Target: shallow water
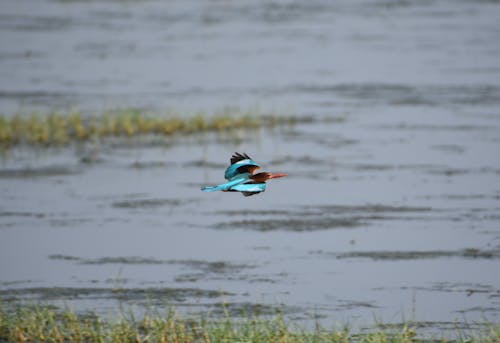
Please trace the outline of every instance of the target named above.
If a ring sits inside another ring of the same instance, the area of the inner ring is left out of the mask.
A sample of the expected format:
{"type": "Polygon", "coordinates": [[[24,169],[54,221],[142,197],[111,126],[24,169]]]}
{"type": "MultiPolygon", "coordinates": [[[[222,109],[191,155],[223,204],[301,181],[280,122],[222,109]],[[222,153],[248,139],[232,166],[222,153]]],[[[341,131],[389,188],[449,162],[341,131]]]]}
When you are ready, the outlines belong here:
{"type": "Polygon", "coordinates": [[[313,118],[313,122],[255,132],[237,132],[220,136],[208,134],[150,142],[142,138],[123,141],[94,142],[63,149],[16,148],[5,155],[0,167],[0,297],[7,303],[34,300],[106,313],[119,311],[121,305],[162,308],[174,305],[180,312],[222,314],[224,301],[231,313],[283,311],[304,325],[319,319],[326,325],[341,324],[370,325],[375,319],[394,324],[411,319],[431,328],[455,328],[455,322],[498,321],[500,314],[500,160],[497,153],[500,142],[500,6],[497,1],[314,1],[310,2],[158,1],[39,1],[0,3],[0,111],[7,115],[19,112],[62,110],[77,107],[87,114],[117,107],[137,107],[160,112],[173,108],[181,111],[216,110],[226,106],[275,110],[313,118]],[[237,194],[199,192],[199,186],[218,183],[233,151],[246,151],[268,170],[290,173],[288,179],[272,180],[265,194],[245,198],[237,194]]]}

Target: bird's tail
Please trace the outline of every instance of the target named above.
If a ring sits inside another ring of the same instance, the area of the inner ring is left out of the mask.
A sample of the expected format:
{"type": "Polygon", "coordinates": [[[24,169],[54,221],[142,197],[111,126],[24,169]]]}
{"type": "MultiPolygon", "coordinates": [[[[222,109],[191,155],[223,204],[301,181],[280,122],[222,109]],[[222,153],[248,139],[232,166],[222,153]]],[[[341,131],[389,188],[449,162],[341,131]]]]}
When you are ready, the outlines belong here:
{"type": "Polygon", "coordinates": [[[222,190],[220,187],[221,186],[205,186],[200,189],[205,192],[210,192],[222,190]]]}

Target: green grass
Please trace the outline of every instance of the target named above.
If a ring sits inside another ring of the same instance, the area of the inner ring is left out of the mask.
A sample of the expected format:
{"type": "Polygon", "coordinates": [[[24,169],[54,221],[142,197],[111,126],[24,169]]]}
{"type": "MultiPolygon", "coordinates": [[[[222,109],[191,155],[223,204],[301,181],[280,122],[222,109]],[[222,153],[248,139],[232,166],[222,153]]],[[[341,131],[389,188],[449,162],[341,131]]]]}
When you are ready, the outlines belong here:
{"type": "MultiPolygon", "coordinates": [[[[0,341],[17,342],[173,342],[177,343],[198,342],[212,343],[226,342],[231,343],[244,342],[261,343],[276,342],[285,343],[308,342],[314,343],[327,342],[398,343],[425,342],[418,338],[416,330],[407,325],[399,329],[377,329],[365,334],[353,334],[347,328],[340,330],[326,330],[319,327],[311,331],[293,329],[280,315],[270,319],[254,317],[240,320],[232,319],[228,315],[223,319],[215,321],[204,319],[197,320],[182,318],[172,311],[164,316],[147,314],[139,319],[130,314],[115,320],[106,320],[94,314],[79,315],[71,311],[57,311],[48,307],[24,306],[10,313],[0,307],[0,341]]],[[[491,325],[480,333],[470,335],[458,334],[455,342],[480,342],[488,343],[500,342],[500,326],[491,325]]],[[[447,342],[445,338],[433,336],[432,341],[447,342]]]]}
{"type": "Polygon", "coordinates": [[[211,131],[220,132],[241,129],[247,129],[251,130],[263,127],[273,127],[279,125],[293,125],[300,119],[293,116],[262,115],[256,112],[243,113],[227,110],[209,115],[202,113],[195,115],[182,115],[174,113],[163,115],[147,114],[133,108],[105,113],[98,116],[86,116],[78,112],[74,112],[63,114],[58,113],[21,115],[17,114],[13,116],[0,116],[0,147],[9,148],[16,145],[23,144],[42,146],[64,146],[76,141],[86,141],[94,138],[117,137],[131,137],[141,135],[159,135],[168,136],[176,134],[188,134],[211,131]]]}

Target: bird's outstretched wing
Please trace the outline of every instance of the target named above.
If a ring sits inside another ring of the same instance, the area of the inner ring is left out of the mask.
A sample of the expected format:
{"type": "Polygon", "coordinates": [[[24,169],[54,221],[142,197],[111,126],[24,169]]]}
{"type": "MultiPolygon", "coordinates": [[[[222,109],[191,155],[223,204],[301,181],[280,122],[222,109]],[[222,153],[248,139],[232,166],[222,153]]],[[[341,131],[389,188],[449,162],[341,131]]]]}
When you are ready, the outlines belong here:
{"type": "Polygon", "coordinates": [[[232,190],[232,187],[236,186],[249,180],[244,176],[239,177],[235,178],[234,179],[226,183],[215,186],[206,186],[201,188],[201,190],[205,192],[222,191],[228,191],[232,190]]]}
{"type": "Polygon", "coordinates": [[[246,197],[263,192],[265,191],[266,187],[266,183],[245,183],[249,180],[245,177],[239,177],[226,183],[220,185],[214,186],[208,186],[202,187],[202,191],[206,192],[221,191],[240,192],[246,197]]]}
{"type": "Polygon", "coordinates": [[[231,165],[226,169],[225,173],[225,177],[228,181],[232,179],[240,174],[244,174],[247,173],[251,175],[258,169],[261,167],[245,153],[242,154],[235,152],[230,159],[231,165]]]}
{"type": "Polygon", "coordinates": [[[247,159],[251,160],[251,158],[245,153],[241,154],[237,152],[235,152],[232,156],[230,160],[231,164],[232,165],[240,161],[247,159]]]}
{"type": "Polygon", "coordinates": [[[230,191],[234,191],[241,192],[245,197],[260,193],[265,191],[266,189],[266,183],[241,183],[236,185],[235,185],[230,188],[230,191]]]}

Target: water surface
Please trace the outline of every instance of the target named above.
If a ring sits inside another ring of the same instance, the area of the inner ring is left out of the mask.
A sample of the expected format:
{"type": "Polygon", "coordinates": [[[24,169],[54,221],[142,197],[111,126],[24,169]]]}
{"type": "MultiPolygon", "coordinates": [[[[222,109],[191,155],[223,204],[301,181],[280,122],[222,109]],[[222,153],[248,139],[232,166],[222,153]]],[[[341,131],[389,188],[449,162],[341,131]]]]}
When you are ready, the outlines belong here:
{"type": "Polygon", "coordinates": [[[0,112],[7,116],[20,112],[79,109],[84,113],[100,113],[108,108],[135,107],[161,113],[171,108],[188,114],[201,110],[210,112],[228,106],[312,117],[313,122],[268,130],[176,137],[152,145],[140,138],[113,142],[93,142],[62,149],[15,148],[3,157],[0,170],[0,296],[5,303],[39,301],[114,314],[125,304],[137,308],[174,306],[183,313],[220,312],[224,302],[231,313],[256,312],[270,315],[280,311],[306,325],[317,319],[326,325],[349,323],[369,326],[375,319],[394,324],[410,319],[432,328],[456,328],[457,323],[498,322],[500,313],[500,160],[497,153],[500,142],[500,7],[497,1],[260,1],[248,2],[226,1],[47,1],[1,2],[0,27],[0,112]],[[237,194],[199,192],[202,185],[220,183],[227,162],[233,151],[247,152],[268,170],[290,173],[289,178],[272,181],[264,194],[245,198],[237,194]]]}

